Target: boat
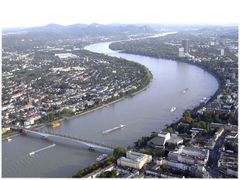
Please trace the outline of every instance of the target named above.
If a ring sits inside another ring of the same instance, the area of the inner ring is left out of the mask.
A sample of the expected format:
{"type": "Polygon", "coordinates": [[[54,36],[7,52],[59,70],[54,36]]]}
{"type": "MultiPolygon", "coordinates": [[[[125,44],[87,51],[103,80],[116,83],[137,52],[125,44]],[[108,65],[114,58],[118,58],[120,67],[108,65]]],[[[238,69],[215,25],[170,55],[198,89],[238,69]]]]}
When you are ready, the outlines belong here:
{"type": "Polygon", "coordinates": [[[32,156],[36,153],[33,151],[34,152],[30,152],[29,155],[32,156]]]}
{"type": "Polygon", "coordinates": [[[171,107],[170,112],[172,112],[176,111],[176,107],[172,106],[174,107],[171,107]]]}
{"type": "Polygon", "coordinates": [[[107,130],[102,131],[102,134],[106,134],[111,132],[122,128],[126,126],[127,125],[124,125],[120,124],[120,125],[107,130]]]}
{"type": "Polygon", "coordinates": [[[94,153],[95,149],[93,147],[89,147],[88,149],[89,151],[93,151],[94,153]]]}
{"type": "Polygon", "coordinates": [[[52,128],[57,128],[61,126],[60,122],[53,122],[51,125],[52,128]]]}
{"type": "Polygon", "coordinates": [[[108,156],[107,154],[103,154],[101,155],[97,158],[95,159],[98,161],[100,161],[104,159],[108,156]]]}
{"type": "Polygon", "coordinates": [[[203,97],[200,101],[200,103],[206,103],[208,99],[207,97],[203,97]]]}
{"type": "Polygon", "coordinates": [[[190,88],[185,88],[182,92],[185,94],[189,89],[190,88]]]}
{"type": "Polygon", "coordinates": [[[8,138],[7,141],[10,142],[13,140],[10,138],[8,138]]]}

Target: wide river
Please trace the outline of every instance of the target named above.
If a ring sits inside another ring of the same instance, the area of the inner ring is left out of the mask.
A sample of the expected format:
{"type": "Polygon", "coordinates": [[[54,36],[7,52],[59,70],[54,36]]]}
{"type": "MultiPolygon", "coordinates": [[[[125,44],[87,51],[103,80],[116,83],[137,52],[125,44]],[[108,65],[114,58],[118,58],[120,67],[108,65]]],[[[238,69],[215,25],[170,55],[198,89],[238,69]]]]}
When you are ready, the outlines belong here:
{"type": "MultiPolygon", "coordinates": [[[[218,88],[218,82],[212,75],[196,66],[180,62],[127,54],[111,51],[108,47],[110,42],[91,45],[85,48],[91,51],[106,54],[110,56],[122,57],[128,60],[137,62],[142,64],[149,68],[153,75],[153,79],[148,88],[135,96],[123,100],[116,103],[74,119],[62,122],[61,127],[53,130],[60,133],[83,138],[111,145],[127,146],[132,145],[139,137],[150,135],[152,131],[159,131],[179,118],[185,109],[192,108],[200,103],[200,100],[204,97],[209,97],[213,95],[218,88]],[[125,128],[103,135],[102,131],[119,125],[120,124],[127,124],[125,128]],[[172,105],[177,108],[175,112],[170,112],[172,105]],[[187,92],[183,93],[184,88],[190,88],[187,92]]],[[[75,174],[81,168],[93,162],[99,155],[99,153],[89,151],[75,144],[71,144],[58,139],[52,139],[56,144],[56,146],[41,151],[33,156],[28,156],[30,152],[43,148],[52,144],[52,142],[39,139],[27,136],[17,136],[10,142],[6,141],[2,141],[2,173],[3,177],[69,177],[75,174]]]]}

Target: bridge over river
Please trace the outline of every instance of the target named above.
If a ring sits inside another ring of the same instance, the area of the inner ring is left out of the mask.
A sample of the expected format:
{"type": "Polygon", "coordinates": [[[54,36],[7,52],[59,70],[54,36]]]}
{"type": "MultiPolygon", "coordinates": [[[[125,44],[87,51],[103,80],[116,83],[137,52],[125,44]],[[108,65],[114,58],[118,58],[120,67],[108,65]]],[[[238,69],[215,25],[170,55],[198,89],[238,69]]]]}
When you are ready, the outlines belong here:
{"type": "Polygon", "coordinates": [[[102,143],[96,142],[78,137],[71,136],[54,132],[45,131],[35,130],[23,128],[15,127],[11,127],[11,129],[15,130],[20,131],[25,134],[31,136],[48,140],[50,139],[50,137],[60,138],[66,140],[70,142],[78,143],[85,146],[86,147],[90,150],[100,151],[101,152],[103,151],[111,153],[113,152],[114,148],[116,148],[116,147],[102,143]]]}

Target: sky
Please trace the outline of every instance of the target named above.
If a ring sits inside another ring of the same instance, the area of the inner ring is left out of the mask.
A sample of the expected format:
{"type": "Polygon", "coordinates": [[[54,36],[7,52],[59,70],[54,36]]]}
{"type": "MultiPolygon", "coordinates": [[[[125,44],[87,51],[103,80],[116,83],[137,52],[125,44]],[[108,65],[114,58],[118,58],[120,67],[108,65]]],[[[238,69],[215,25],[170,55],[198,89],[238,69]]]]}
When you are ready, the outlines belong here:
{"type": "Polygon", "coordinates": [[[239,0],[0,0],[0,26],[4,28],[15,27],[27,27],[40,26],[52,23],[66,25],[78,23],[90,24],[93,23],[107,24],[116,23],[125,23],[129,24],[134,23],[149,23],[172,24],[239,24],[239,9],[240,5],[239,0]]]}

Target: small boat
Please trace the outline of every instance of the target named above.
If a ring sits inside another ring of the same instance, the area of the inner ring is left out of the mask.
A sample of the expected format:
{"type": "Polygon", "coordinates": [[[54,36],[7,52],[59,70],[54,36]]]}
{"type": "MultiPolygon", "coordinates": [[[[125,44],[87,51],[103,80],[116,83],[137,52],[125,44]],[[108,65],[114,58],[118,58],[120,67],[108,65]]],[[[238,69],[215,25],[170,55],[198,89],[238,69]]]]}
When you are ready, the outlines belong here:
{"type": "Polygon", "coordinates": [[[96,150],[92,147],[89,147],[88,150],[90,151],[94,151],[96,150]]]}
{"type": "Polygon", "coordinates": [[[202,99],[206,101],[207,99],[207,97],[205,97],[202,99]]]}
{"type": "Polygon", "coordinates": [[[190,88],[185,88],[182,92],[185,94],[189,89],[190,88]]]}
{"type": "Polygon", "coordinates": [[[203,97],[200,101],[202,103],[206,103],[208,99],[207,97],[203,97]]]}
{"type": "Polygon", "coordinates": [[[29,155],[32,156],[36,153],[33,151],[34,152],[30,152],[29,155]]]}
{"type": "Polygon", "coordinates": [[[107,154],[103,154],[101,155],[95,160],[100,161],[104,159],[108,156],[107,154]]]}
{"type": "Polygon", "coordinates": [[[53,122],[51,125],[52,128],[57,128],[61,126],[60,122],[53,122]]]}
{"type": "Polygon", "coordinates": [[[176,111],[176,107],[173,106],[170,110],[170,112],[172,112],[176,111]]]}
{"type": "Polygon", "coordinates": [[[10,138],[8,138],[7,141],[10,142],[13,140],[10,138]]]}
{"type": "Polygon", "coordinates": [[[126,126],[127,125],[124,125],[120,124],[120,125],[110,129],[102,131],[102,134],[106,134],[111,132],[122,128],[126,126]]]}

